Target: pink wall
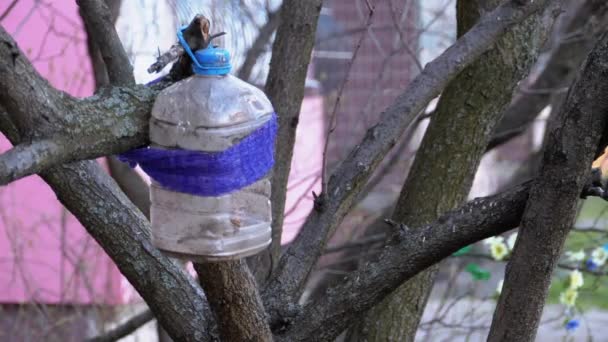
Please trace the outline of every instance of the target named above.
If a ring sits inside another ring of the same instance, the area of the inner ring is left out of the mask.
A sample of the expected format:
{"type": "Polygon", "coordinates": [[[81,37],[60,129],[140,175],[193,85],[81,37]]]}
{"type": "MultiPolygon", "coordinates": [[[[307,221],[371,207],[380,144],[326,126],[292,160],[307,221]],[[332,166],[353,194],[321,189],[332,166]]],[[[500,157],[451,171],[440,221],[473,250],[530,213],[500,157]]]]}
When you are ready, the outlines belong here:
{"type": "MultiPolygon", "coordinates": [[[[0,302],[18,302],[33,301],[45,303],[119,303],[127,299],[121,290],[125,283],[116,267],[72,215],[60,205],[51,189],[37,176],[31,176],[0,188],[0,302]]],[[[28,56],[38,71],[56,87],[76,96],[87,96],[92,94],[94,86],[84,33],[75,1],[58,1],[48,2],[28,0],[20,0],[0,23],[17,41],[20,47],[28,56]]],[[[0,134],[0,153],[12,147],[0,134]]],[[[12,1],[0,1],[0,14],[5,13],[12,1]]]]}

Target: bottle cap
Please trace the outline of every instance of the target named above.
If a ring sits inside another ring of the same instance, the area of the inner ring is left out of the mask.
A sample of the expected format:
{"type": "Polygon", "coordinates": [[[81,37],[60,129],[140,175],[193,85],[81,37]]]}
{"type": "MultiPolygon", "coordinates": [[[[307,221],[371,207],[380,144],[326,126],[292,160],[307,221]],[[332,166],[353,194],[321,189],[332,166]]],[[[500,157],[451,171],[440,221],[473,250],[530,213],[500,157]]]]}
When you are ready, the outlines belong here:
{"type": "Polygon", "coordinates": [[[184,26],[177,31],[177,36],[180,43],[193,62],[192,68],[194,73],[200,75],[225,75],[229,73],[231,69],[230,54],[228,50],[211,45],[204,49],[200,49],[193,53],[183,36],[183,32],[188,26],[184,26]]]}

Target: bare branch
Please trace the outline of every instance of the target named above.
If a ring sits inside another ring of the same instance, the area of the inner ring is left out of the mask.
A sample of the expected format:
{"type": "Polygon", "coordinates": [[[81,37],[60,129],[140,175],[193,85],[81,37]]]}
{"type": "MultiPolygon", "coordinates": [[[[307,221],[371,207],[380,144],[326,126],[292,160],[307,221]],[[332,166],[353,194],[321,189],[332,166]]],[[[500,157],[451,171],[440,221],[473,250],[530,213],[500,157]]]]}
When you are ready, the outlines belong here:
{"type": "MultiPolygon", "coordinates": [[[[0,156],[0,186],[5,185],[15,180],[41,171],[49,167],[49,164],[59,164],[63,163],[70,152],[63,148],[63,144],[50,140],[40,140],[32,143],[18,145],[0,156]]],[[[74,146],[73,144],[66,147],[74,146]]]]}
{"type": "Polygon", "coordinates": [[[345,282],[330,289],[319,299],[306,305],[302,312],[289,322],[284,333],[277,336],[283,341],[332,341],[361,314],[379,302],[405,281],[415,275],[465,246],[488,237],[510,230],[518,225],[526,204],[531,183],[526,183],[502,194],[474,200],[460,208],[445,214],[434,223],[420,228],[412,229],[398,225],[393,237],[383,251],[378,261],[366,264],[363,268],[348,276],[345,282]]]}
{"type": "Polygon", "coordinates": [[[222,341],[273,341],[263,305],[258,292],[255,280],[244,259],[231,261],[225,261],[214,263],[203,263],[193,264],[198,274],[200,282],[205,291],[208,300],[216,316],[222,341]]]}
{"type": "MultiPolygon", "coordinates": [[[[348,62],[346,70],[346,76],[342,82],[338,90],[331,114],[329,116],[327,133],[326,134],[322,156],[322,173],[321,180],[322,186],[321,190],[323,194],[327,192],[327,154],[331,136],[335,129],[337,124],[336,119],[337,112],[339,107],[344,89],[349,80],[352,67],[357,57],[358,53],[367,34],[367,31],[363,31],[360,35],[357,43],[355,46],[352,56],[348,62]]],[[[365,26],[368,28],[371,26],[373,17],[375,12],[375,5],[370,7],[367,17],[365,26]]]]}
{"type": "Polygon", "coordinates": [[[77,3],[81,9],[81,14],[89,33],[89,39],[93,39],[98,47],[105,63],[110,83],[113,85],[125,86],[135,84],[135,81],[131,64],[124,48],[114,27],[110,10],[103,0],[77,0],[77,3]]]}
{"type": "Polygon", "coordinates": [[[280,253],[280,245],[284,215],[285,202],[288,176],[291,168],[291,161],[301,106],[304,94],[304,85],[313,46],[315,33],[322,0],[284,0],[280,10],[281,19],[273,46],[269,73],[265,88],[265,92],[269,97],[278,115],[279,126],[277,139],[280,143],[276,145],[275,156],[275,165],[272,178],[272,243],[270,249],[272,265],[277,265],[275,261],[280,253]]]}
{"type": "MultiPolygon", "coordinates": [[[[40,174],[53,189],[62,203],[74,214],[111,258],[148,304],[164,327],[178,340],[197,341],[209,338],[211,320],[204,315],[210,312],[201,289],[196,282],[177,265],[157,250],[150,241],[150,224],[117,187],[107,174],[95,162],[89,161],[50,168],[40,174]]],[[[0,104],[10,115],[0,111],[0,126],[15,146],[39,138],[63,136],[70,138],[82,155],[94,156],[116,143],[116,135],[122,136],[119,143],[125,150],[146,142],[148,116],[154,97],[155,91],[141,87],[132,89],[114,88],[85,100],[79,101],[55,90],[36,73],[8,34],[0,26],[0,104]],[[86,152],[92,145],[95,153],[86,152]]]]}
{"type": "Polygon", "coordinates": [[[146,310],[132,317],[117,327],[101,335],[88,339],[87,342],[112,342],[117,341],[122,338],[132,333],[147,323],[154,319],[154,315],[150,310],[146,309],[146,310]]]}
{"type": "Polygon", "coordinates": [[[149,306],[162,325],[175,340],[198,341],[204,339],[205,334],[210,333],[208,329],[210,311],[204,299],[204,295],[197,283],[176,264],[156,249],[150,241],[150,226],[143,216],[117,187],[111,178],[93,161],[71,164],[49,170],[40,175],[53,188],[60,200],[79,220],[112,259],[149,306]]]}
{"type": "Polygon", "coordinates": [[[521,7],[509,1],[488,13],[466,34],[435,60],[426,65],[425,69],[410,84],[408,88],[381,116],[380,123],[368,130],[362,142],[356,147],[334,173],[330,179],[328,187],[328,193],[324,195],[323,205],[314,210],[306,221],[300,233],[281,259],[277,270],[263,296],[269,305],[267,308],[272,316],[272,310],[283,310],[290,307],[286,304],[297,300],[314,264],[321,254],[327,240],[349,210],[354,200],[374,170],[405,130],[424,109],[428,102],[437,96],[449,81],[490,47],[510,27],[543,7],[546,1],[536,1],[532,4],[521,7]]]}
{"type": "Polygon", "coordinates": [[[494,316],[488,341],[534,341],[551,281],[552,272],[558,261],[566,238],[573,224],[576,213],[576,206],[582,190],[588,181],[589,171],[598,143],[608,124],[608,102],[603,99],[608,90],[608,84],[605,79],[608,69],[608,32],[604,28],[604,33],[589,55],[551,129],[547,141],[540,174],[530,193],[530,200],[525,212],[511,259],[507,266],[504,286],[494,316]]]}
{"type": "Polygon", "coordinates": [[[16,43],[0,25],[0,102],[8,113],[12,122],[16,126],[23,138],[29,140],[33,139],[33,133],[30,128],[36,124],[46,124],[50,114],[58,114],[58,109],[54,104],[61,98],[70,98],[69,96],[58,91],[49,85],[47,81],[38,74],[26,57],[20,50],[16,43]],[[45,113],[46,116],[38,117],[34,113],[45,113]]]}
{"type": "Polygon", "coordinates": [[[13,0],[8,6],[5,11],[0,14],[0,21],[4,20],[11,12],[17,4],[19,0],[13,0]]]}
{"type": "Polygon", "coordinates": [[[238,72],[238,77],[244,80],[248,80],[255,65],[260,56],[264,53],[267,46],[273,34],[276,30],[280,21],[280,8],[274,12],[269,12],[267,22],[260,28],[257,36],[253,43],[246,53],[245,59],[238,72]]]}

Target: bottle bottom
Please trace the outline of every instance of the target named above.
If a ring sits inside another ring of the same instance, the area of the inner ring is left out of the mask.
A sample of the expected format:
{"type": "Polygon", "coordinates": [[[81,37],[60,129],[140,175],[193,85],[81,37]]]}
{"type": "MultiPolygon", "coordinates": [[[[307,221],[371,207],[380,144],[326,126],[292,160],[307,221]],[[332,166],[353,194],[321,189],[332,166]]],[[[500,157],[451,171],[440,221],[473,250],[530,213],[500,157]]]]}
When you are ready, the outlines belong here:
{"type": "Polygon", "coordinates": [[[173,258],[190,261],[197,263],[208,263],[235,260],[255,255],[267,248],[270,244],[270,239],[266,244],[262,245],[237,253],[228,253],[220,255],[219,254],[211,255],[205,255],[184,253],[161,249],[163,248],[158,247],[161,252],[166,255],[173,258]]]}

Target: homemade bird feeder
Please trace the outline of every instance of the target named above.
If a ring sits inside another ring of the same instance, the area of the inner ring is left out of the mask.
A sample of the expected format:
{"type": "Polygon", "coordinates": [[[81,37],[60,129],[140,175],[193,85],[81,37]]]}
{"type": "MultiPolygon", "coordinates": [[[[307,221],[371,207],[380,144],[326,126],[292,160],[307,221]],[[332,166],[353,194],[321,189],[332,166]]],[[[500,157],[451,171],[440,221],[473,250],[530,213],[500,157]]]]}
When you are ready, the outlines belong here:
{"type": "Polygon", "coordinates": [[[230,55],[227,50],[211,45],[194,53],[183,38],[183,28],[178,31],[179,41],[192,60],[194,75],[171,85],[159,93],[153,106],[150,124],[150,147],[126,152],[120,157],[138,165],[153,179],[150,189],[152,234],[153,244],[168,255],[194,261],[209,261],[240,258],[258,253],[271,243],[271,211],[269,174],[274,162],[273,155],[277,125],[275,113],[269,100],[261,90],[229,74],[231,68],[230,55]]]}

